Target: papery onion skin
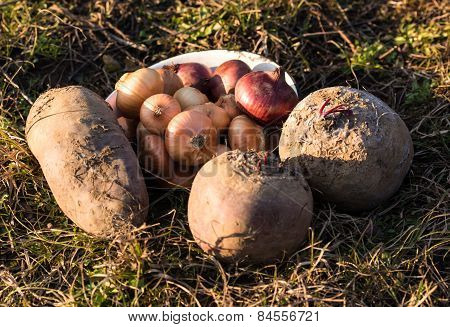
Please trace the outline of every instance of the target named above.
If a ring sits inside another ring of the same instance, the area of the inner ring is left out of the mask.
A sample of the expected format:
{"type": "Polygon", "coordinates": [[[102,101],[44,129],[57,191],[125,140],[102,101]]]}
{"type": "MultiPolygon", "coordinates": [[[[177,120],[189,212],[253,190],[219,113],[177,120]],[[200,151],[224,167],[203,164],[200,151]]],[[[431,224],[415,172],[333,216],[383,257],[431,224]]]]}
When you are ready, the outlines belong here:
{"type": "Polygon", "coordinates": [[[232,119],[239,115],[243,114],[243,112],[240,105],[236,102],[235,97],[232,93],[228,95],[224,95],[219,98],[215,104],[225,110],[231,119],[232,119]]]}
{"type": "Polygon", "coordinates": [[[163,80],[164,84],[163,94],[164,93],[173,96],[176,91],[183,87],[183,83],[179,76],[172,70],[163,68],[159,69],[157,69],[157,71],[161,76],[163,80]]]}
{"type": "Polygon", "coordinates": [[[203,164],[212,158],[216,151],[216,147],[218,142],[218,134],[217,130],[214,126],[212,121],[205,113],[190,110],[188,111],[183,111],[172,119],[167,127],[165,135],[165,145],[170,157],[176,162],[184,165],[193,166],[197,166],[203,164]]]}
{"type": "Polygon", "coordinates": [[[250,150],[261,151],[265,149],[265,137],[264,132],[262,127],[257,124],[245,115],[241,115],[236,117],[231,121],[228,132],[228,136],[229,144],[232,150],[238,149],[242,151],[246,151],[250,150]]]}
{"type": "Polygon", "coordinates": [[[210,118],[215,126],[219,132],[225,131],[228,127],[231,121],[229,116],[226,111],[210,102],[205,104],[189,107],[185,110],[193,110],[203,112],[210,118]]]}
{"type": "Polygon", "coordinates": [[[169,66],[165,66],[162,68],[170,69],[174,71],[180,78],[184,86],[188,86],[193,87],[199,90],[203,93],[206,94],[208,90],[208,81],[212,76],[211,70],[206,66],[202,64],[198,63],[183,63],[169,66]]]}
{"type": "Polygon", "coordinates": [[[136,139],[136,129],[138,125],[139,121],[138,119],[131,119],[124,117],[117,107],[118,106],[112,106],[111,102],[105,101],[108,103],[108,107],[112,110],[117,120],[117,121],[125,135],[130,142],[134,142],[136,139]]]}
{"type": "Polygon", "coordinates": [[[158,94],[152,96],[145,100],[141,107],[140,112],[140,119],[145,128],[154,134],[163,135],[166,128],[171,119],[175,116],[181,112],[181,108],[177,100],[176,100],[171,96],[167,94],[158,94]]]}
{"type": "Polygon", "coordinates": [[[255,120],[264,124],[274,123],[286,118],[298,102],[298,97],[292,88],[284,80],[284,72],[279,68],[271,72],[258,71],[247,74],[240,79],[237,84],[235,90],[236,101],[241,105],[246,113],[255,120]]]}
{"type": "Polygon", "coordinates": [[[142,104],[147,98],[153,95],[163,93],[164,83],[159,73],[151,68],[143,68],[134,72],[126,74],[121,82],[120,79],[117,86],[117,98],[116,102],[117,106],[125,118],[139,119],[139,111],[142,104]]]}
{"type": "Polygon", "coordinates": [[[181,107],[182,110],[186,110],[186,108],[197,105],[203,104],[209,102],[209,100],[207,96],[197,89],[192,87],[184,87],[175,92],[174,97],[179,103],[181,107]]]}
{"type": "Polygon", "coordinates": [[[212,77],[209,82],[209,91],[210,97],[213,101],[217,101],[221,96],[227,94],[234,93],[235,86],[239,79],[251,71],[250,67],[247,64],[240,60],[230,60],[221,64],[214,72],[212,77]]]}
{"type": "Polygon", "coordinates": [[[140,122],[137,128],[138,142],[137,152],[140,164],[144,171],[150,174],[154,179],[154,181],[158,187],[170,189],[179,187],[188,188],[191,186],[197,172],[196,167],[184,167],[177,164],[171,159],[166,150],[163,137],[153,134],[144,127],[140,122]]]}
{"type": "Polygon", "coordinates": [[[153,134],[145,128],[143,124],[139,123],[137,130],[138,145],[137,147],[138,157],[141,167],[146,171],[163,178],[171,175],[174,164],[166,150],[163,137],[153,134]]]}

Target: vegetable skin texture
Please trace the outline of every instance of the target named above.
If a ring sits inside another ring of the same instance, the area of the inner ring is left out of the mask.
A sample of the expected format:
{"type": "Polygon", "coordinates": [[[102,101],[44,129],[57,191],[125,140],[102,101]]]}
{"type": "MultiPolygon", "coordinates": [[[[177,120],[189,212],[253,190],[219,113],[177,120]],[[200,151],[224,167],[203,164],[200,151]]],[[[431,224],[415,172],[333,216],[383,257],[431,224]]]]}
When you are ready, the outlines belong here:
{"type": "Polygon", "coordinates": [[[313,200],[309,186],[299,172],[271,171],[271,167],[264,169],[265,155],[269,156],[268,163],[275,157],[266,152],[245,152],[234,150],[223,154],[209,161],[201,168],[193,182],[188,204],[188,214],[189,226],[198,245],[206,252],[214,255],[219,259],[226,262],[266,263],[280,259],[296,250],[306,236],[312,218],[313,200]],[[257,161],[262,159],[261,170],[251,168],[257,161]],[[259,159],[254,161],[255,155],[259,159]]]}
{"type": "Polygon", "coordinates": [[[59,206],[66,215],[82,229],[96,236],[107,238],[128,231],[133,225],[140,226],[146,218],[148,211],[148,194],[138,162],[129,142],[119,126],[113,113],[102,98],[88,89],[76,85],[63,88],[50,90],[41,95],[33,105],[28,116],[26,126],[26,138],[31,151],[40,163],[42,170],[59,206]]]}
{"type": "Polygon", "coordinates": [[[292,112],[283,127],[279,149],[281,159],[287,161],[292,165],[301,165],[308,173],[308,180],[312,188],[317,190],[325,200],[335,203],[344,210],[353,211],[369,210],[383,203],[397,191],[409,169],[413,158],[413,145],[408,129],[398,114],[382,101],[370,93],[346,87],[331,87],[314,92],[302,100],[292,112]],[[342,104],[350,111],[329,114],[323,117],[332,108],[342,104]],[[328,100],[321,116],[319,111],[328,100]]]}

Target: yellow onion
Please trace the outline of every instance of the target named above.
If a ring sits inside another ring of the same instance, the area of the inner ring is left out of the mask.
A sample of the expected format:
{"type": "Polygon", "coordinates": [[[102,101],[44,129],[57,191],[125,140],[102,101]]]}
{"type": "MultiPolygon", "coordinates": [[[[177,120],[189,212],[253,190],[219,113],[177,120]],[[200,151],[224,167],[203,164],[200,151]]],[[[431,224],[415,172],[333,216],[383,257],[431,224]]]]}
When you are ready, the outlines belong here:
{"type": "Polygon", "coordinates": [[[140,119],[145,128],[151,132],[159,135],[163,135],[166,128],[171,119],[175,116],[181,112],[181,108],[178,102],[171,96],[167,94],[157,94],[152,96],[145,100],[141,107],[140,112],[140,119]]]}
{"type": "Polygon", "coordinates": [[[160,135],[156,135],[147,130],[142,123],[139,123],[137,130],[138,144],[137,151],[140,164],[143,169],[153,174],[163,178],[171,175],[174,165],[167,152],[165,147],[164,140],[160,135]]]}
{"type": "Polygon", "coordinates": [[[181,107],[182,110],[184,110],[188,107],[203,104],[209,102],[208,97],[195,88],[191,87],[184,87],[175,92],[174,97],[179,103],[181,107]]]}
{"type": "Polygon", "coordinates": [[[265,146],[265,137],[264,132],[262,127],[257,124],[248,117],[244,115],[241,115],[236,117],[231,121],[228,132],[228,136],[229,144],[232,150],[238,149],[242,151],[252,150],[259,151],[264,150],[265,146]]]}
{"type": "Polygon", "coordinates": [[[174,117],[169,123],[166,130],[165,137],[165,145],[170,157],[176,162],[185,165],[194,166],[203,164],[212,158],[216,151],[216,147],[218,142],[218,134],[211,119],[205,113],[197,111],[190,110],[182,112],[174,117]]]}
{"type": "Polygon", "coordinates": [[[128,139],[129,141],[134,142],[136,138],[136,129],[139,122],[139,120],[137,119],[133,119],[125,118],[122,114],[117,108],[116,105],[114,108],[108,101],[108,106],[113,112],[117,120],[117,121],[125,135],[128,139]]]}
{"type": "Polygon", "coordinates": [[[231,119],[235,118],[237,116],[242,114],[242,112],[237,102],[236,102],[234,94],[231,94],[227,95],[221,96],[215,104],[225,110],[231,119]]]}
{"type": "Polygon", "coordinates": [[[176,73],[169,69],[161,68],[162,69],[157,69],[157,71],[161,76],[163,80],[164,84],[164,88],[163,93],[168,94],[173,96],[175,92],[179,89],[183,87],[183,83],[179,77],[176,73]]]}
{"type": "Polygon", "coordinates": [[[164,88],[164,83],[158,72],[149,68],[143,68],[134,72],[124,75],[117,84],[117,98],[116,103],[119,109],[126,118],[139,118],[139,110],[145,100],[152,95],[162,93],[164,88]]]}
{"type": "Polygon", "coordinates": [[[189,107],[185,110],[191,110],[203,112],[212,120],[213,124],[219,132],[221,132],[227,129],[230,123],[230,118],[228,114],[221,108],[210,102],[205,104],[189,107]]]}

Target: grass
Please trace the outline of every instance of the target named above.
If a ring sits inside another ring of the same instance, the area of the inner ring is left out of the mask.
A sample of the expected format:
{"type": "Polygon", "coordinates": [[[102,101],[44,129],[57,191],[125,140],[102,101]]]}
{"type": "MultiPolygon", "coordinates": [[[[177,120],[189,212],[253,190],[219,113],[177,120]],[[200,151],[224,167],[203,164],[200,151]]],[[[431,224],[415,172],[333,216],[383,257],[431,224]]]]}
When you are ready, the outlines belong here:
{"type": "Polygon", "coordinates": [[[0,304],[10,306],[144,306],[148,305],[277,306],[449,306],[449,178],[450,174],[449,69],[449,14],[444,1],[268,1],[120,1],[23,1],[0,3],[0,304]],[[102,241],[90,237],[70,222],[59,209],[47,185],[37,162],[31,154],[24,139],[24,124],[31,103],[47,88],[79,83],[106,97],[122,72],[182,53],[216,48],[244,50],[263,54],[278,62],[294,76],[302,96],[324,86],[347,85],[368,90],[388,103],[405,120],[414,141],[415,155],[413,165],[400,190],[387,204],[355,216],[341,212],[328,203],[316,203],[313,224],[307,240],[295,254],[278,265],[258,266],[223,265],[200,251],[193,241],[186,222],[186,191],[165,194],[150,189],[152,206],[147,226],[121,239],[102,241]],[[109,65],[111,58],[119,64],[119,71],[109,65]]]}

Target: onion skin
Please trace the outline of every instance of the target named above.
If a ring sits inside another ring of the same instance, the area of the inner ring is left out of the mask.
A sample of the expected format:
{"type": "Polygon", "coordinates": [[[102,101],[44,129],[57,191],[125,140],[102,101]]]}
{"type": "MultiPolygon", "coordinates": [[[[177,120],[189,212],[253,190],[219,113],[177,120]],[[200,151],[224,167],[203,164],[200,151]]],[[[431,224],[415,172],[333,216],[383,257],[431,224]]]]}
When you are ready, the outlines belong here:
{"type": "Polygon", "coordinates": [[[147,130],[141,122],[137,128],[138,146],[137,148],[138,156],[141,167],[147,171],[160,177],[170,176],[173,169],[174,163],[170,158],[165,148],[164,139],[160,135],[156,135],[147,130]]]}
{"type": "Polygon", "coordinates": [[[139,121],[139,120],[135,119],[131,119],[124,117],[117,107],[113,107],[108,101],[108,107],[112,110],[117,120],[117,121],[125,135],[130,142],[134,142],[136,139],[136,129],[138,125],[139,121]]]}
{"type": "Polygon", "coordinates": [[[180,78],[176,73],[169,69],[167,69],[162,68],[156,70],[161,76],[163,80],[164,86],[163,93],[173,96],[175,92],[179,89],[183,87],[183,84],[180,78]]]}
{"type": "Polygon", "coordinates": [[[138,146],[137,151],[140,164],[144,171],[149,173],[154,177],[156,182],[160,187],[169,189],[181,187],[184,188],[188,188],[191,186],[197,172],[197,170],[193,167],[183,167],[175,163],[170,157],[165,147],[164,140],[161,136],[153,134],[144,127],[140,122],[137,128],[138,142],[138,146]]]}
{"type": "Polygon", "coordinates": [[[212,120],[204,113],[190,110],[182,112],[173,118],[167,127],[165,135],[165,145],[170,157],[176,162],[184,165],[193,166],[198,166],[203,164],[212,158],[216,151],[216,147],[218,142],[218,135],[217,130],[214,126],[212,120]]]}
{"type": "Polygon", "coordinates": [[[294,91],[285,81],[284,76],[284,72],[279,68],[271,72],[261,72],[263,71],[252,72],[242,77],[237,83],[235,90],[236,101],[241,105],[246,113],[255,120],[264,124],[268,124],[276,122],[285,118],[292,110],[298,102],[298,97],[294,91]]]}
{"type": "Polygon", "coordinates": [[[228,127],[230,123],[230,118],[226,111],[212,103],[207,103],[205,104],[189,107],[185,110],[190,110],[199,111],[204,113],[212,120],[213,124],[219,132],[225,131],[228,127]]]}
{"type": "Polygon", "coordinates": [[[239,79],[245,75],[251,72],[250,68],[247,64],[240,60],[230,60],[221,64],[214,72],[213,77],[209,81],[209,90],[210,98],[214,101],[216,101],[223,95],[234,93],[235,86],[239,79]]]}
{"type": "Polygon", "coordinates": [[[242,109],[240,109],[240,105],[236,102],[234,94],[230,94],[228,95],[221,96],[215,104],[225,110],[231,119],[232,119],[239,115],[243,114],[242,109]]]}
{"type": "Polygon", "coordinates": [[[117,97],[116,102],[117,106],[125,118],[139,119],[139,111],[142,104],[148,97],[157,94],[162,93],[164,88],[164,83],[158,72],[149,68],[143,68],[134,72],[126,74],[121,78],[117,84],[117,97]]]}
{"type": "Polygon", "coordinates": [[[262,127],[258,125],[245,115],[241,115],[234,118],[230,124],[228,132],[228,136],[229,144],[232,150],[238,149],[242,151],[253,150],[260,151],[265,149],[265,137],[264,132],[262,127]]]}
{"type": "Polygon", "coordinates": [[[170,66],[166,66],[162,68],[170,69],[175,72],[180,78],[184,86],[188,86],[193,87],[201,91],[202,93],[207,94],[208,88],[208,81],[212,76],[211,70],[206,66],[202,64],[198,63],[185,63],[181,64],[177,64],[170,66]]]}
{"type": "Polygon", "coordinates": [[[141,107],[140,112],[140,119],[145,128],[155,134],[163,135],[166,128],[171,119],[179,113],[181,112],[181,108],[178,102],[171,96],[167,94],[158,94],[152,96],[145,100],[141,107]]]}
{"type": "Polygon", "coordinates": [[[209,102],[208,97],[201,92],[199,90],[192,87],[184,87],[175,92],[174,97],[179,103],[181,107],[182,110],[186,110],[186,108],[197,105],[203,104],[209,102]]]}

